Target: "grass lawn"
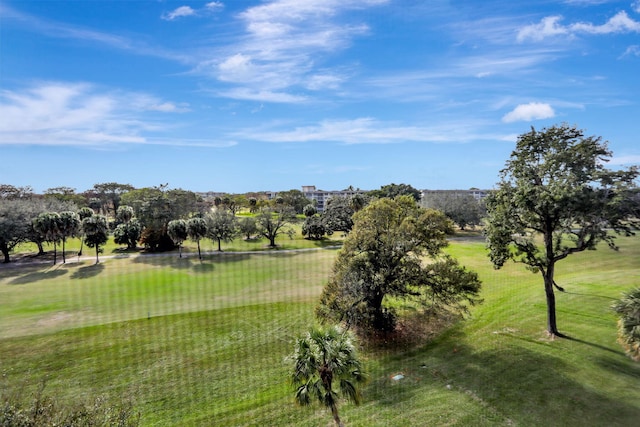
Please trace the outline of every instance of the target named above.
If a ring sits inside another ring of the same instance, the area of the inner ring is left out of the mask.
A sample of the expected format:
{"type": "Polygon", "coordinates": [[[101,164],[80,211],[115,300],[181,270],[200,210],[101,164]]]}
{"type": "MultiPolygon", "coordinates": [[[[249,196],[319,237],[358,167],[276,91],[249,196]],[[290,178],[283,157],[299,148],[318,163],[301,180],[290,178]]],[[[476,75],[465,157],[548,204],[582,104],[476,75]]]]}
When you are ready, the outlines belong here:
{"type": "MultiPolygon", "coordinates": [[[[63,265],[0,266],[0,389],[28,398],[30,391],[46,380],[46,391],[65,401],[78,402],[101,396],[110,401],[131,399],[142,416],[142,425],[332,426],[331,414],[317,407],[301,408],[294,405],[286,358],[292,351],[294,338],[314,322],[313,310],[337,252],[331,249],[296,252],[266,251],[256,254],[234,253],[223,246],[224,254],[208,254],[201,263],[193,256],[123,254],[94,265],[90,259],[63,265]]],[[[472,316],[424,342],[360,351],[369,375],[362,405],[341,404],[341,417],[348,426],[432,425],[607,426],[635,425],[640,416],[640,365],[629,360],[616,342],[616,319],[609,307],[617,297],[640,282],[640,238],[621,238],[618,254],[605,248],[572,256],[558,265],[556,281],[568,291],[557,295],[558,327],[573,339],[548,340],[545,333],[546,316],[542,279],[514,263],[495,271],[487,259],[483,242],[472,235],[453,241],[448,250],[482,277],[484,303],[472,309],[472,316]],[[405,376],[398,382],[391,378],[400,372],[405,376]]]]}

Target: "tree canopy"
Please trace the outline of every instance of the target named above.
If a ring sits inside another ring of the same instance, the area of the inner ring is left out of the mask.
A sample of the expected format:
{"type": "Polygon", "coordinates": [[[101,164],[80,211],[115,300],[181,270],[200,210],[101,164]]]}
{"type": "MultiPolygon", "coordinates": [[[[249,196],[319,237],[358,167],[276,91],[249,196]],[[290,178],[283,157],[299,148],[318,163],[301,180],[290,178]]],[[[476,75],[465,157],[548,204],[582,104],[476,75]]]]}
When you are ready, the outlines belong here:
{"type": "Polygon", "coordinates": [[[388,300],[392,298],[415,303],[424,308],[436,309],[445,307],[461,312],[466,311],[466,304],[476,304],[480,285],[476,274],[463,268],[453,259],[443,254],[442,250],[447,244],[446,235],[452,231],[452,223],[445,215],[438,211],[419,208],[412,197],[404,195],[394,199],[384,198],[374,201],[354,215],[354,228],[347,237],[334,265],[333,273],[323,291],[317,313],[321,319],[345,322],[368,331],[395,330],[397,314],[388,300]],[[430,261],[426,262],[423,257],[429,257],[430,261]]]}
{"type": "Polygon", "coordinates": [[[600,137],[585,136],[582,130],[566,125],[559,125],[538,131],[534,129],[519,136],[515,148],[501,173],[501,179],[496,190],[486,198],[488,217],[486,231],[490,258],[496,268],[500,268],[509,260],[524,263],[531,271],[542,275],[547,303],[547,332],[554,336],[562,336],[557,329],[554,288],[556,263],[577,252],[595,249],[600,242],[605,242],[615,250],[615,236],[620,233],[629,234],[639,225],[637,200],[633,196],[638,170],[634,168],[614,171],[606,169],[605,165],[612,155],[600,137]]]}
{"type": "Polygon", "coordinates": [[[368,194],[371,196],[380,198],[385,197],[390,198],[394,198],[401,195],[407,195],[412,197],[416,202],[420,201],[421,197],[421,192],[415,188],[408,184],[397,184],[393,183],[382,186],[379,190],[373,190],[368,194]]]}

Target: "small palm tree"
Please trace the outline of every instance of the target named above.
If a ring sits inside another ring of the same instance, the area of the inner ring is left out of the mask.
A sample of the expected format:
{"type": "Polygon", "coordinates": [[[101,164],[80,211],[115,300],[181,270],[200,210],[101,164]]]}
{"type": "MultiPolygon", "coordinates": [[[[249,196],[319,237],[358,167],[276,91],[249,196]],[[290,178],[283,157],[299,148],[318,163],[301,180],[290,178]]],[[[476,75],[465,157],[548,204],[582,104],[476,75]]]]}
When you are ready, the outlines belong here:
{"type": "Polygon", "coordinates": [[[628,356],[634,360],[640,362],[640,287],[632,290],[624,294],[622,298],[615,303],[613,307],[614,311],[621,316],[618,323],[619,328],[618,341],[625,349],[628,356]]]}
{"type": "Polygon", "coordinates": [[[295,352],[292,358],[294,362],[294,371],[291,379],[296,389],[295,400],[301,405],[309,405],[316,397],[320,404],[330,409],[334,420],[337,426],[343,426],[338,413],[338,393],[333,389],[336,384],[343,397],[357,404],[360,400],[360,394],[355,384],[364,382],[365,378],[353,344],[351,335],[335,326],[325,328],[314,328],[296,342],[295,352]]]}

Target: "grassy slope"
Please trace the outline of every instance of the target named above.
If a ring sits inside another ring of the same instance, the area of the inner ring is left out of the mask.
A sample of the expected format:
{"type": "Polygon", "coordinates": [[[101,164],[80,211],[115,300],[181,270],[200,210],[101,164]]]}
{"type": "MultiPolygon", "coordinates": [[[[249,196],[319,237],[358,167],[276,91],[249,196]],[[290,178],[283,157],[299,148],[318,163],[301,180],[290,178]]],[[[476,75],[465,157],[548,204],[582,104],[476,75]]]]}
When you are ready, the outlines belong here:
{"type": "MultiPolygon", "coordinates": [[[[63,399],[77,400],[100,394],[111,398],[130,395],[142,412],[145,425],[331,425],[330,415],[321,410],[295,408],[287,379],[288,367],[284,359],[292,351],[292,342],[313,320],[313,306],[331,266],[334,250],[293,254],[215,255],[203,261],[170,257],[135,257],[107,260],[95,267],[89,263],[0,269],[0,387],[29,387],[47,377],[47,389],[63,399]]],[[[576,339],[549,341],[544,334],[545,309],[541,278],[514,264],[495,272],[488,263],[480,241],[454,242],[449,250],[482,276],[485,302],[473,310],[473,317],[420,347],[363,353],[370,376],[362,406],[342,405],[341,414],[349,426],[400,425],[632,425],[640,415],[640,366],[626,359],[616,341],[615,317],[608,308],[616,297],[640,282],[640,239],[622,239],[620,254],[605,249],[576,255],[558,265],[558,282],[570,292],[558,295],[559,328],[576,339]],[[397,383],[390,378],[401,371],[406,377],[397,383]]]]}

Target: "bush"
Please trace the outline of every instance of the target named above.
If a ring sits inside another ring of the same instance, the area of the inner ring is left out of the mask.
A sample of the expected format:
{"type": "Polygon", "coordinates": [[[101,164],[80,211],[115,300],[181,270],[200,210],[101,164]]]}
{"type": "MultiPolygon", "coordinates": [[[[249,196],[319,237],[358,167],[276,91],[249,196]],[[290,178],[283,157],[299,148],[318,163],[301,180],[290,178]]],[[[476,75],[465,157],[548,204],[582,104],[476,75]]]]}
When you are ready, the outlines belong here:
{"type": "Polygon", "coordinates": [[[0,426],[23,427],[56,426],[80,427],[91,426],[136,427],[140,425],[140,415],[134,408],[132,402],[124,402],[119,405],[113,405],[101,398],[96,398],[93,402],[85,404],[63,404],[52,397],[43,395],[42,388],[34,394],[31,399],[22,399],[18,396],[10,395],[5,392],[0,396],[0,426]]]}
{"type": "Polygon", "coordinates": [[[624,294],[622,298],[615,303],[613,307],[614,311],[620,315],[618,323],[618,341],[625,349],[628,356],[635,361],[640,361],[640,287],[632,290],[624,294]]]}

